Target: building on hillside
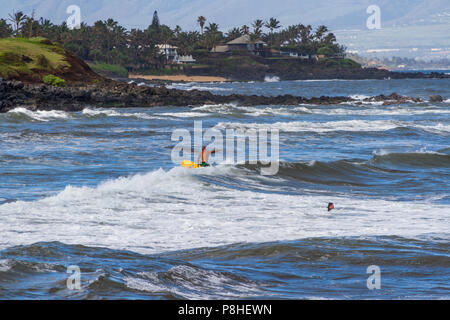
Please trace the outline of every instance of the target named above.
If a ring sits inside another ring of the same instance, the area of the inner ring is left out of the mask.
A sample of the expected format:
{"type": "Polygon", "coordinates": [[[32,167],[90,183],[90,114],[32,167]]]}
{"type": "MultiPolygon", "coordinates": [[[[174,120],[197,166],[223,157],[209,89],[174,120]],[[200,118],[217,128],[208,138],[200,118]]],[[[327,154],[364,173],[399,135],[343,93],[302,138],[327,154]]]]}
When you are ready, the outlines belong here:
{"type": "Polygon", "coordinates": [[[305,53],[299,52],[296,50],[289,50],[282,48],[281,49],[279,52],[279,55],[285,57],[292,57],[301,59],[306,60],[311,59],[311,57],[310,55],[305,53]]]}
{"type": "Polygon", "coordinates": [[[191,63],[195,63],[196,61],[193,57],[192,55],[184,55],[182,56],[178,56],[177,63],[184,64],[191,63]]]}
{"type": "Polygon", "coordinates": [[[228,45],[218,45],[214,47],[213,47],[211,51],[211,52],[216,53],[225,53],[230,51],[228,45]]]}
{"type": "Polygon", "coordinates": [[[192,56],[192,55],[183,56],[179,55],[177,51],[178,47],[166,44],[159,44],[155,47],[159,48],[160,54],[164,55],[169,63],[183,64],[188,63],[193,63],[196,61],[192,56]]]}
{"type": "Polygon", "coordinates": [[[248,34],[246,34],[242,36],[235,39],[226,43],[230,51],[238,51],[240,50],[252,52],[253,54],[261,56],[266,56],[266,52],[265,48],[266,44],[264,41],[258,39],[254,40],[252,40],[248,34]]]}
{"type": "Polygon", "coordinates": [[[305,60],[310,60],[316,58],[312,55],[302,51],[298,48],[291,46],[290,46],[288,42],[284,42],[281,46],[280,48],[279,55],[283,57],[291,57],[300,59],[305,60]]]}
{"type": "Polygon", "coordinates": [[[332,55],[327,58],[339,60],[340,59],[344,59],[345,57],[345,53],[336,53],[332,55]]]}
{"type": "Polygon", "coordinates": [[[267,44],[263,41],[258,39],[252,41],[249,35],[243,35],[233,40],[228,42],[224,45],[218,45],[213,48],[210,52],[219,53],[223,53],[235,51],[241,51],[250,52],[253,54],[265,57],[270,54],[270,51],[266,49],[267,44]]]}
{"type": "Polygon", "coordinates": [[[178,55],[177,51],[178,47],[167,44],[159,44],[155,46],[159,49],[160,53],[160,54],[164,55],[168,61],[173,62],[175,61],[178,56],[178,55]]]}

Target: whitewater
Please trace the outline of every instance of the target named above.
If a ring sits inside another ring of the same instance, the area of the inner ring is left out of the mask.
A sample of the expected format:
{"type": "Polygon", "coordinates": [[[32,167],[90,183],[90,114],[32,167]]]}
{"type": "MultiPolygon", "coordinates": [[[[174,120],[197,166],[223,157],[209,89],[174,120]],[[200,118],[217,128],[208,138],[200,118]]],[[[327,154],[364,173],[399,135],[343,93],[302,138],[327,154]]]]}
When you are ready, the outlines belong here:
{"type": "Polygon", "coordinates": [[[265,82],[201,83],[173,84],[183,90],[209,90],[217,94],[289,94],[309,96],[332,95],[353,95],[355,102],[335,105],[242,106],[238,104],[206,105],[193,107],[105,108],[88,105],[81,112],[33,111],[20,107],[0,115],[0,283],[12,297],[30,297],[31,292],[39,292],[46,298],[73,298],[64,286],[67,266],[74,264],[85,270],[84,290],[76,298],[313,298],[400,298],[447,298],[450,223],[449,79],[342,81],[282,81],[268,77],[265,82]],[[182,168],[171,160],[171,151],[177,142],[170,139],[175,129],[194,130],[194,121],[202,121],[203,129],[246,131],[255,129],[278,130],[280,155],[277,175],[261,176],[262,165],[224,158],[208,168],[194,169],[182,168]],[[395,91],[400,94],[424,98],[424,102],[385,106],[376,102],[361,103],[364,98],[376,94],[389,94],[395,91]],[[385,291],[369,292],[365,286],[366,268],[374,263],[392,276],[384,281],[385,291]],[[445,98],[443,102],[428,102],[428,95],[438,93],[445,98]],[[335,209],[327,212],[328,202],[334,203],[335,209]]]}

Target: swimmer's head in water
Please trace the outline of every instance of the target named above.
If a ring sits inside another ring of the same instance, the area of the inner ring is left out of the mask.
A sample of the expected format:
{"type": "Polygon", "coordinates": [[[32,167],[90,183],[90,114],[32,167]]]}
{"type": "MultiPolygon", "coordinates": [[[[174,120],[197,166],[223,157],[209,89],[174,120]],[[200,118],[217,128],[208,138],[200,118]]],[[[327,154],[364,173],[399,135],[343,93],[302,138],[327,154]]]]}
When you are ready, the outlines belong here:
{"type": "Polygon", "coordinates": [[[334,209],[334,204],[330,202],[329,204],[328,202],[328,208],[327,206],[329,212],[330,211],[333,209],[334,209]]]}

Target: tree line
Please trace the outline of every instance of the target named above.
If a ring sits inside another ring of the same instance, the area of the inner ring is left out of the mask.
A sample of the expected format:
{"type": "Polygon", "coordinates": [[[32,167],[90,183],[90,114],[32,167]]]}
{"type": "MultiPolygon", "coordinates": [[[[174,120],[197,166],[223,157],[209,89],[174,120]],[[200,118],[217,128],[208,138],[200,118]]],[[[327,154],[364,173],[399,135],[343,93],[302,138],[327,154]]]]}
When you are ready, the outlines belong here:
{"type": "Polygon", "coordinates": [[[323,24],[315,29],[310,25],[291,25],[283,28],[277,18],[271,18],[266,21],[257,18],[250,26],[245,25],[233,28],[224,33],[220,31],[218,23],[210,22],[203,16],[198,16],[197,21],[200,31],[185,31],[178,25],[173,29],[161,23],[155,10],[152,21],[147,28],[142,30],[135,28],[128,30],[112,19],[96,21],[92,26],[82,23],[79,28],[70,30],[66,23],[54,24],[49,20],[43,18],[35,19],[34,14],[26,15],[21,11],[10,13],[7,19],[0,19],[0,37],[44,37],[60,44],[82,59],[89,61],[111,64],[121,65],[132,71],[160,68],[166,63],[165,58],[156,46],[158,44],[170,44],[178,47],[178,53],[183,55],[188,54],[194,55],[208,52],[216,46],[227,42],[246,34],[253,40],[260,39],[266,42],[271,48],[276,49],[294,50],[308,54],[323,54],[330,55],[345,52],[345,48],[336,42],[336,37],[323,24]]]}

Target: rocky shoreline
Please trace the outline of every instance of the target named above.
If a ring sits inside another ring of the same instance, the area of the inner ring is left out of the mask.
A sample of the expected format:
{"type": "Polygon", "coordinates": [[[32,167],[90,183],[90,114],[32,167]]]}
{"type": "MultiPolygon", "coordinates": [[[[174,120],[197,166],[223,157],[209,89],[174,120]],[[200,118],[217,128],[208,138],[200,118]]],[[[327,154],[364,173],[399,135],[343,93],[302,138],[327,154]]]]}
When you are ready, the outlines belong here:
{"type": "MultiPolygon", "coordinates": [[[[238,94],[226,95],[215,95],[207,91],[200,91],[196,90],[188,91],[159,87],[139,86],[134,83],[129,84],[113,81],[108,81],[100,84],[83,86],[61,87],[55,87],[42,84],[28,84],[18,81],[8,81],[0,79],[0,113],[4,113],[19,106],[25,107],[30,110],[50,110],[81,111],[87,106],[91,106],[103,108],[108,107],[122,108],[133,107],[176,106],[198,106],[206,104],[212,104],[235,103],[246,106],[259,105],[288,105],[311,104],[323,105],[336,104],[344,102],[360,103],[369,102],[381,102],[385,105],[405,103],[409,101],[418,102],[424,101],[423,99],[398,95],[394,93],[388,96],[382,95],[372,97],[361,100],[355,100],[350,97],[338,96],[325,96],[309,98],[289,95],[269,96],[243,95],[238,94]]],[[[430,101],[443,101],[441,96],[430,96],[430,101]]]]}
{"type": "Polygon", "coordinates": [[[275,76],[283,80],[328,80],[333,79],[356,80],[364,80],[368,79],[373,80],[396,79],[445,79],[450,78],[448,74],[436,72],[429,73],[415,72],[395,72],[383,69],[373,68],[349,69],[325,68],[313,65],[308,67],[302,66],[302,68],[290,68],[282,69],[270,67],[266,68],[257,68],[253,67],[245,68],[241,68],[232,72],[218,71],[217,68],[201,69],[190,69],[186,70],[186,75],[191,76],[219,76],[227,78],[233,81],[263,81],[266,76],[275,76]]]}

